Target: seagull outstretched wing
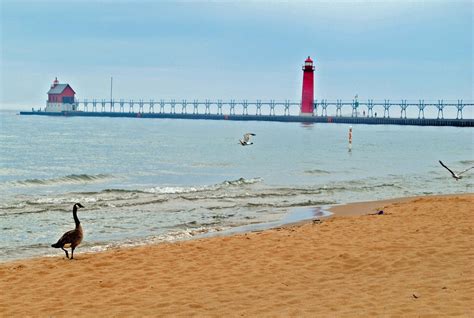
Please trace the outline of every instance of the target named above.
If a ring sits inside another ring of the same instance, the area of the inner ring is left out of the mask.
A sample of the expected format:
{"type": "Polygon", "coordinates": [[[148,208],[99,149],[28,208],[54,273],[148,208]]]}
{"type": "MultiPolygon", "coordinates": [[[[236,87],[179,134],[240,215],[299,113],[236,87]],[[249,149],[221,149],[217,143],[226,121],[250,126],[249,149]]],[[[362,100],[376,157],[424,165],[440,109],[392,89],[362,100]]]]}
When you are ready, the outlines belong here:
{"type": "Polygon", "coordinates": [[[459,178],[458,175],[457,175],[450,169],[440,160],[439,159],[439,163],[446,169],[451,173],[454,178],[459,178]]]}
{"type": "Polygon", "coordinates": [[[255,136],[255,134],[253,133],[248,133],[244,134],[243,142],[244,140],[244,142],[248,142],[250,140],[250,136],[255,136]]]}
{"type": "Polygon", "coordinates": [[[474,166],[472,167],[471,167],[462,171],[457,174],[460,175],[474,168],[474,166]]]}

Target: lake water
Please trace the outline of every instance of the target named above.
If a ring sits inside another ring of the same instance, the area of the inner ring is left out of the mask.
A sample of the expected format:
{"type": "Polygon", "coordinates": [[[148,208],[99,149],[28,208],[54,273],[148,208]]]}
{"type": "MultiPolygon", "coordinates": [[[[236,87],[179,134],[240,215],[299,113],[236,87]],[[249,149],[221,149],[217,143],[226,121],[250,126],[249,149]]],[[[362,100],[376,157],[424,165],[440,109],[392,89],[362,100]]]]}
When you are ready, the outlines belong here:
{"type": "Polygon", "coordinates": [[[348,151],[348,124],[317,124],[157,119],[21,116],[11,111],[0,111],[0,261],[43,255],[58,255],[64,252],[49,247],[66,231],[73,228],[72,205],[78,201],[86,207],[78,212],[85,231],[85,238],[78,252],[103,250],[110,247],[180,239],[242,226],[282,221],[301,207],[326,207],[333,204],[420,195],[472,192],[474,169],[466,173],[463,179],[456,181],[437,161],[442,161],[454,170],[459,171],[474,165],[473,129],[469,128],[357,125],[353,126],[352,152],[348,151]],[[254,145],[243,147],[238,141],[246,131],[255,133],[254,145]]]}

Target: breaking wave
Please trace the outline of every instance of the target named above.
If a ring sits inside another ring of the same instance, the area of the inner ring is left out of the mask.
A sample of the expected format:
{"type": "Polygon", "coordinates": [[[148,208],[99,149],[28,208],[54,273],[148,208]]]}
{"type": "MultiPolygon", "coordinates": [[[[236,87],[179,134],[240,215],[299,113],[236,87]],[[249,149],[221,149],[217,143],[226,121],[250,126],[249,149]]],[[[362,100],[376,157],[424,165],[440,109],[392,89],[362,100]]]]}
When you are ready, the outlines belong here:
{"type": "Polygon", "coordinates": [[[305,170],[304,173],[306,174],[323,175],[330,174],[330,172],[325,170],[315,169],[311,169],[313,170],[305,170]]]}
{"type": "Polygon", "coordinates": [[[193,187],[194,186],[188,187],[171,187],[167,186],[163,187],[155,187],[143,190],[143,192],[151,193],[168,194],[177,194],[199,192],[211,190],[218,190],[224,188],[231,187],[235,187],[249,185],[261,182],[264,180],[258,177],[256,178],[249,178],[251,179],[240,178],[235,180],[225,181],[221,183],[213,185],[208,185],[193,187]]]}
{"type": "Polygon", "coordinates": [[[22,186],[36,186],[47,185],[62,184],[85,183],[95,182],[111,178],[111,176],[106,174],[89,175],[87,174],[73,174],[57,178],[41,179],[30,179],[14,181],[9,182],[10,184],[22,186]]]}
{"type": "Polygon", "coordinates": [[[211,185],[180,187],[163,186],[144,189],[106,189],[95,192],[79,192],[58,194],[54,196],[47,195],[34,197],[28,197],[12,202],[0,202],[0,216],[10,214],[41,213],[48,211],[70,211],[72,204],[79,202],[87,205],[88,210],[105,210],[126,208],[141,209],[140,206],[146,209],[160,209],[165,203],[168,212],[173,212],[173,206],[184,211],[192,211],[196,206],[204,210],[211,211],[224,209],[273,208],[286,208],[300,206],[316,206],[340,203],[335,199],[334,194],[350,192],[355,193],[361,193],[390,188],[397,189],[403,189],[400,185],[393,183],[383,183],[369,184],[358,179],[352,182],[336,183],[321,186],[297,187],[274,187],[262,185],[257,187],[254,186],[262,182],[263,178],[240,178],[235,180],[228,180],[211,185]]]}

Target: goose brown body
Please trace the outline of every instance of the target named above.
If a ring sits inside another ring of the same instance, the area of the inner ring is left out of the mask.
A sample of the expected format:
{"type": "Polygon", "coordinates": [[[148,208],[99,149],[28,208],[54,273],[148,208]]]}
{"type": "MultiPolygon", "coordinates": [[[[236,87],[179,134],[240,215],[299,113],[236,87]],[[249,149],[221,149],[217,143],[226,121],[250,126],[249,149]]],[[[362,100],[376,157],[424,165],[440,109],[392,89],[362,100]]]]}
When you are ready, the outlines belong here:
{"type": "Polygon", "coordinates": [[[59,240],[54,244],[50,245],[55,248],[60,248],[66,253],[66,257],[69,258],[68,251],[64,249],[71,247],[71,259],[73,259],[73,254],[76,247],[82,242],[83,238],[83,230],[79,220],[77,216],[77,208],[84,208],[80,203],[76,203],[73,208],[73,217],[76,225],[75,229],[69,231],[63,234],[59,240]]]}

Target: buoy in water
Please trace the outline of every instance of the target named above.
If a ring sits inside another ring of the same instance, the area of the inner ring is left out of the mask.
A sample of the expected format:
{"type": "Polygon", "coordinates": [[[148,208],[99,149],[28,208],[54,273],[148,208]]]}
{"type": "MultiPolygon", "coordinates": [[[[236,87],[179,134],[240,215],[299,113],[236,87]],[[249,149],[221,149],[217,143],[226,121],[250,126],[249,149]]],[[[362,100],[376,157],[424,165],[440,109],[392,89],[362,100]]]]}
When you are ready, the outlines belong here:
{"type": "Polygon", "coordinates": [[[349,135],[348,137],[349,141],[348,148],[350,152],[352,148],[352,126],[350,126],[349,129],[349,135]]]}

